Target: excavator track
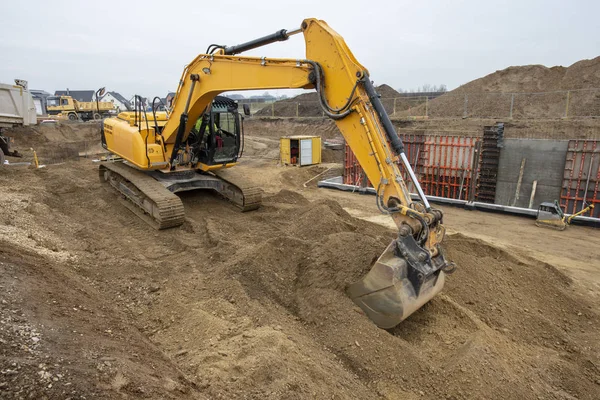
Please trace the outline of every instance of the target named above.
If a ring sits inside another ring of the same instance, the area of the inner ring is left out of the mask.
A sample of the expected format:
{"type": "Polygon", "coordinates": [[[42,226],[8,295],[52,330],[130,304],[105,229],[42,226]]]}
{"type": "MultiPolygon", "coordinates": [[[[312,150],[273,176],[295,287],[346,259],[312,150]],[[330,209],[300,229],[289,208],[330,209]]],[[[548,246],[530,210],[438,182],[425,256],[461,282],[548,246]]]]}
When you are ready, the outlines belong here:
{"type": "Polygon", "coordinates": [[[235,187],[239,191],[239,195],[232,198],[223,193],[220,193],[223,195],[236,205],[243,212],[255,210],[260,207],[262,200],[262,189],[259,188],[250,184],[248,179],[245,174],[239,172],[231,169],[223,169],[225,170],[216,171],[215,175],[229,185],[235,187]],[[239,201],[240,198],[243,201],[239,201]]]}
{"type": "Polygon", "coordinates": [[[156,229],[165,229],[178,226],[183,224],[185,217],[183,204],[180,198],[155,179],[143,172],[126,165],[122,162],[108,162],[100,165],[99,170],[100,180],[109,184],[123,196],[122,201],[125,206],[156,229]]]}

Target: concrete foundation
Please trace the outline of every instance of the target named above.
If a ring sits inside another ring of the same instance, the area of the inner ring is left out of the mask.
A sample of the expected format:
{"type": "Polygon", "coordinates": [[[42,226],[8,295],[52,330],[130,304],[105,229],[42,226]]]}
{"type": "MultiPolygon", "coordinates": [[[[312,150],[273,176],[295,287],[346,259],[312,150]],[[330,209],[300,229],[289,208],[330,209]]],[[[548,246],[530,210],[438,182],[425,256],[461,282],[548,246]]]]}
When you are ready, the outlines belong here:
{"type": "Polygon", "coordinates": [[[560,198],[566,154],[569,141],[555,140],[525,139],[504,139],[504,147],[501,149],[495,203],[505,205],[520,207],[528,207],[532,190],[533,182],[537,180],[537,185],[533,205],[535,209],[542,201],[553,201],[560,198]],[[525,161],[522,178],[517,200],[515,201],[521,166],[523,158],[525,161]]]}

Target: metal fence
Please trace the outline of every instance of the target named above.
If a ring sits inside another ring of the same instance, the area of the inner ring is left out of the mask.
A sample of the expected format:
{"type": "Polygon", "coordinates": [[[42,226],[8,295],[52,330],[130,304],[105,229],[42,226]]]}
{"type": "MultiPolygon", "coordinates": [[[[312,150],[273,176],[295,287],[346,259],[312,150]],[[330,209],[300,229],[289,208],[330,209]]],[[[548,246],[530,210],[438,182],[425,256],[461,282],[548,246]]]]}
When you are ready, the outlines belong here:
{"type": "MultiPolygon", "coordinates": [[[[416,96],[389,98],[381,98],[382,102],[389,115],[396,118],[422,117],[427,118],[471,118],[534,119],[552,119],[600,117],[600,88],[530,93],[499,93],[495,92],[477,93],[448,93],[431,100],[426,96],[416,96]]],[[[318,101],[295,101],[291,99],[267,104],[255,104],[252,111],[256,116],[287,118],[302,117],[315,118],[325,117],[318,101]]]]}

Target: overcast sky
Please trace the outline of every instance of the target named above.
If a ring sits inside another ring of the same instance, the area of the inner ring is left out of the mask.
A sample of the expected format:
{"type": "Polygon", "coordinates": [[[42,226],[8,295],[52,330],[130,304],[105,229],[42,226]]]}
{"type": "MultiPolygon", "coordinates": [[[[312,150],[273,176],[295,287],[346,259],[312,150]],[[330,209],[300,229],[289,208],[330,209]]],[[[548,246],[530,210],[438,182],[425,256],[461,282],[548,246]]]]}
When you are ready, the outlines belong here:
{"type": "MultiPolygon", "coordinates": [[[[153,0],[133,1],[2,0],[0,4],[1,27],[0,44],[0,83],[12,83],[14,78],[27,79],[31,88],[52,91],[64,89],[95,89],[103,86],[129,97],[135,94],[164,97],[168,90],[175,90],[183,67],[212,43],[233,45],[280,30],[297,28],[307,16],[323,19],[344,38],[359,61],[368,68],[376,84],[386,83],[395,88],[415,88],[424,84],[446,84],[450,90],[469,81],[512,65],[538,64],[567,66],[579,60],[600,56],[600,1],[481,1],[403,1],[251,0],[205,1],[153,0]]],[[[298,34],[287,41],[251,51],[250,56],[304,58],[304,41],[298,34]]]]}

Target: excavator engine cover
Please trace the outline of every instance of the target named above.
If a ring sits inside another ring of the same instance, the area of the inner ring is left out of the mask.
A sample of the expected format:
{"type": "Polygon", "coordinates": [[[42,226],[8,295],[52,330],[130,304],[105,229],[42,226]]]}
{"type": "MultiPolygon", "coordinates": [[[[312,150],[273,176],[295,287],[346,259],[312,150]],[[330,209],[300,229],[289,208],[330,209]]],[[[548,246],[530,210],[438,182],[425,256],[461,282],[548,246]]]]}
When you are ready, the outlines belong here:
{"type": "Polygon", "coordinates": [[[359,281],[349,286],[347,292],[349,296],[367,315],[380,328],[388,329],[394,327],[426,303],[442,290],[446,278],[442,269],[446,264],[442,254],[430,259],[424,252],[413,252],[403,239],[399,238],[390,244],[365,276],[359,281]]]}

